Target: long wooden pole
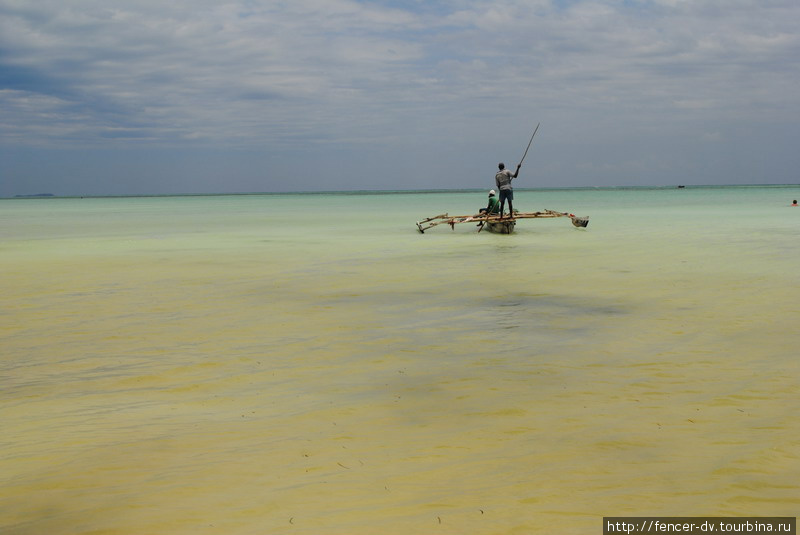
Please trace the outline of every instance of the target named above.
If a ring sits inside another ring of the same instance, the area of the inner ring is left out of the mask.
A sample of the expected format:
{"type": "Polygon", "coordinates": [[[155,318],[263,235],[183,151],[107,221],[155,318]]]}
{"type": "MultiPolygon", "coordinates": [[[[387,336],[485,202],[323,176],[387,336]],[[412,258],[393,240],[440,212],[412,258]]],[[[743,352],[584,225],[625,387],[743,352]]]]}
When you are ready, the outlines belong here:
{"type": "Polygon", "coordinates": [[[525,158],[532,143],[534,137],[541,123],[537,123],[537,126],[534,131],[531,137],[527,147],[523,156],[519,163],[520,167],[525,158]]]}

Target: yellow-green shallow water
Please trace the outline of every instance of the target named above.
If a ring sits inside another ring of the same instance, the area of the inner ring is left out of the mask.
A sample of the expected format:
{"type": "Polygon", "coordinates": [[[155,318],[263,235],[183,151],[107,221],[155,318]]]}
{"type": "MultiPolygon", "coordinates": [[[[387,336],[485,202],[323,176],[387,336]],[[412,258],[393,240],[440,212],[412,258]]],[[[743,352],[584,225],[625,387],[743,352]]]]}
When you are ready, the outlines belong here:
{"type": "Polygon", "coordinates": [[[800,355],[799,208],[788,207],[800,187],[662,190],[519,191],[515,203],[523,212],[549,208],[591,216],[589,228],[578,231],[565,219],[520,221],[513,236],[479,233],[470,225],[416,232],[414,221],[440,213],[467,214],[484,204],[484,193],[361,195],[293,195],[0,201],[1,378],[0,533],[12,535],[122,534],[601,534],[603,516],[796,516],[800,505],[800,355]]]}

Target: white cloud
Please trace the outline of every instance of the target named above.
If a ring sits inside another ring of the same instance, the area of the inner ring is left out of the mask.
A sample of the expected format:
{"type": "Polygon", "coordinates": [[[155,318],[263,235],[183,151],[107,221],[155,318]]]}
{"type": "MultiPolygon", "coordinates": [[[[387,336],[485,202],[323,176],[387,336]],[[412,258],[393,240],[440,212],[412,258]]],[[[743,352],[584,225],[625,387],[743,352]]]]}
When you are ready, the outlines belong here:
{"type": "MultiPolygon", "coordinates": [[[[427,147],[459,136],[465,145],[484,144],[488,153],[518,137],[537,117],[557,124],[566,132],[617,125],[636,136],[656,123],[677,131],[690,120],[711,124],[771,120],[784,122],[799,115],[800,7],[795,0],[638,0],[513,1],[455,0],[435,4],[344,0],[244,1],[114,1],[0,0],[0,44],[2,55],[0,142],[13,145],[96,146],[128,140],[139,144],[290,148],[335,143],[343,146],[391,147],[427,139],[427,147]]],[[[598,162],[583,168],[614,168],[614,162],[598,162]]],[[[565,132],[561,147],[576,139],[565,132]]]]}

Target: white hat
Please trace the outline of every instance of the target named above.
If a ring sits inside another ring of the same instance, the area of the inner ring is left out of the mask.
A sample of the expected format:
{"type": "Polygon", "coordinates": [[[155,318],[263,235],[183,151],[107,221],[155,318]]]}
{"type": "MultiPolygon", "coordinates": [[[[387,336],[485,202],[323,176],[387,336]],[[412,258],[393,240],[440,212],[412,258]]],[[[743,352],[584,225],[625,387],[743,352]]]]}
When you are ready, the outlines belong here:
{"type": "Polygon", "coordinates": [[[495,189],[494,191],[493,189],[489,191],[489,195],[491,196],[496,194],[495,189]]]}

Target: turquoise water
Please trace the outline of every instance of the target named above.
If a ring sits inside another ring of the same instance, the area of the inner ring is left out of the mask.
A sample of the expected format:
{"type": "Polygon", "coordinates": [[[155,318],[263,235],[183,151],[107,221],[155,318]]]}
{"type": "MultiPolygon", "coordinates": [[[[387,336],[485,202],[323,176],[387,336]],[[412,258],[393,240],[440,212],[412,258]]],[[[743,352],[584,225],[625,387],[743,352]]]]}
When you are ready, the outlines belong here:
{"type": "Polygon", "coordinates": [[[515,207],[523,211],[550,209],[591,216],[588,229],[576,229],[565,219],[519,221],[515,235],[493,235],[468,224],[416,232],[415,221],[438,213],[469,214],[485,204],[484,192],[276,195],[0,200],[0,260],[4,305],[0,311],[3,435],[0,441],[0,531],[13,534],[134,533],[585,533],[600,530],[603,515],[795,516],[798,506],[798,319],[800,209],[789,207],[800,187],[766,187],[516,191],[515,207]]]}

